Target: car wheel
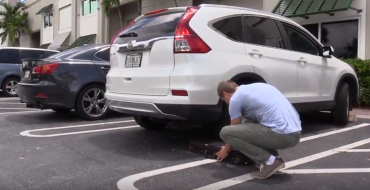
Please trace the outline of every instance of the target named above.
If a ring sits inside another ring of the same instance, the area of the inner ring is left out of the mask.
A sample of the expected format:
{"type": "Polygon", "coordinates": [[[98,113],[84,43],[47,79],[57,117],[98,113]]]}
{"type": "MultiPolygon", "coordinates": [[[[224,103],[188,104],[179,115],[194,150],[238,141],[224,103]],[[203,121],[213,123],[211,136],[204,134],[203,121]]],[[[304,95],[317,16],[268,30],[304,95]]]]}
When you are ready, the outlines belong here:
{"type": "Polygon", "coordinates": [[[228,105],[225,103],[223,103],[222,113],[219,119],[216,123],[211,124],[207,124],[206,127],[209,131],[209,135],[210,134],[212,138],[220,139],[220,132],[222,128],[228,125],[230,125],[230,118],[228,110],[228,105]]]}
{"type": "Polygon", "coordinates": [[[138,125],[142,126],[141,127],[151,131],[162,130],[166,128],[167,126],[167,121],[161,120],[163,119],[158,119],[146,117],[140,116],[134,116],[134,119],[138,125]]]}
{"type": "Polygon", "coordinates": [[[62,113],[68,113],[73,109],[63,108],[55,108],[51,110],[55,111],[53,112],[62,113]]]}
{"type": "Polygon", "coordinates": [[[2,87],[2,92],[4,96],[10,97],[14,97],[18,96],[17,92],[18,82],[19,84],[19,79],[15,77],[12,77],[7,79],[3,82],[2,87]]]}
{"type": "Polygon", "coordinates": [[[81,90],[77,98],[75,108],[76,113],[82,118],[86,120],[99,120],[105,118],[110,111],[108,107],[107,108],[106,100],[104,96],[105,92],[105,89],[103,85],[95,84],[86,87],[81,90]]]}
{"type": "Polygon", "coordinates": [[[347,125],[349,121],[350,103],[348,85],[349,84],[345,83],[340,86],[337,96],[336,94],[335,105],[335,106],[333,110],[331,112],[334,125],[335,124],[341,126],[345,126],[347,125]]]}

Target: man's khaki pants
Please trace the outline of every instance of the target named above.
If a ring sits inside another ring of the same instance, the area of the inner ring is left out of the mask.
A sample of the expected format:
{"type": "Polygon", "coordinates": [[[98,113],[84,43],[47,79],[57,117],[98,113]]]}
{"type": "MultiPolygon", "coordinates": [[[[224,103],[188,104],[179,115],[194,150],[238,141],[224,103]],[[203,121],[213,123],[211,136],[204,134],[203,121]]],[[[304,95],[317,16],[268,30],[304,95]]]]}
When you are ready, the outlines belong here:
{"type": "Polygon", "coordinates": [[[285,149],[296,146],[300,140],[301,134],[300,132],[288,134],[279,134],[273,131],[269,128],[265,126],[261,125],[257,123],[251,123],[243,121],[243,124],[231,125],[223,127],[220,133],[221,139],[226,143],[230,144],[234,149],[239,151],[257,163],[264,163],[268,160],[271,155],[279,156],[277,149],[285,149]]]}

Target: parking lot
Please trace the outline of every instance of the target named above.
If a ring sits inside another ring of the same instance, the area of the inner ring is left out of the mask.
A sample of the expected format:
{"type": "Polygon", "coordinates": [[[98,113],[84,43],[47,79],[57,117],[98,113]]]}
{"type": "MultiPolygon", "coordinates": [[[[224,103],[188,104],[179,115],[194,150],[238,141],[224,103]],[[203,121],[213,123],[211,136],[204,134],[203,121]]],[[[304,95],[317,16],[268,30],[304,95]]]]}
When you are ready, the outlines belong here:
{"type": "Polygon", "coordinates": [[[368,177],[370,169],[370,121],[361,118],[342,129],[336,128],[328,123],[328,113],[321,113],[303,117],[304,134],[300,144],[296,147],[281,152],[287,166],[278,174],[267,180],[259,180],[251,179],[248,174],[256,169],[254,166],[238,166],[227,163],[220,163],[189,151],[188,147],[189,139],[198,139],[202,137],[201,131],[181,129],[158,132],[151,132],[138,127],[131,117],[120,114],[114,114],[103,121],[83,121],[77,118],[73,112],[66,114],[58,114],[51,111],[44,111],[28,109],[15,98],[0,98],[0,152],[1,156],[0,169],[0,189],[8,190],[13,189],[64,189],[135,190],[173,189],[184,190],[210,190],[225,189],[230,190],[259,189],[279,189],[283,190],[292,189],[366,189],[370,184],[368,177]]]}

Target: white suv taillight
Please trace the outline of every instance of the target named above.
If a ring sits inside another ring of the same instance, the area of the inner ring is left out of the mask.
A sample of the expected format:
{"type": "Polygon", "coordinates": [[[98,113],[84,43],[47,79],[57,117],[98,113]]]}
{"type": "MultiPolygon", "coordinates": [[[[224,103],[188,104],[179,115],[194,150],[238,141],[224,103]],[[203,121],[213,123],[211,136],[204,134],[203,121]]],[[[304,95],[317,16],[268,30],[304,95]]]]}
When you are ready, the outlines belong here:
{"type": "Polygon", "coordinates": [[[199,7],[189,7],[188,6],[187,11],[185,14],[180,20],[176,28],[175,32],[174,49],[174,53],[206,53],[210,51],[211,49],[191,28],[189,24],[189,23],[191,19],[195,14],[198,11],[199,7]]]}

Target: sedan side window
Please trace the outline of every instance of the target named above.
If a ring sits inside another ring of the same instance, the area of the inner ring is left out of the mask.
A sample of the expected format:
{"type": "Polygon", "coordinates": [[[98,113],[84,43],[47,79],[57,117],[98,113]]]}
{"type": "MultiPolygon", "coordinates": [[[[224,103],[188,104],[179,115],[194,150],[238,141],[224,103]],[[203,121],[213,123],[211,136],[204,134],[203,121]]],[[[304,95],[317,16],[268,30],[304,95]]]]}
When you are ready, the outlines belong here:
{"type": "Polygon", "coordinates": [[[291,46],[290,50],[301,52],[314,55],[319,55],[319,52],[317,47],[313,44],[311,40],[304,35],[304,33],[297,28],[286,24],[282,23],[291,44],[291,46]]]}
{"type": "Polygon", "coordinates": [[[95,54],[95,57],[98,58],[99,62],[100,61],[99,59],[109,62],[110,60],[110,48],[108,48],[95,54]]]}
{"type": "Polygon", "coordinates": [[[243,19],[245,30],[245,34],[246,42],[252,44],[265,46],[277,48],[284,48],[284,45],[282,37],[277,25],[275,21],[271,19],[251,16],[244,16],[244,21],[243,19]]]}

